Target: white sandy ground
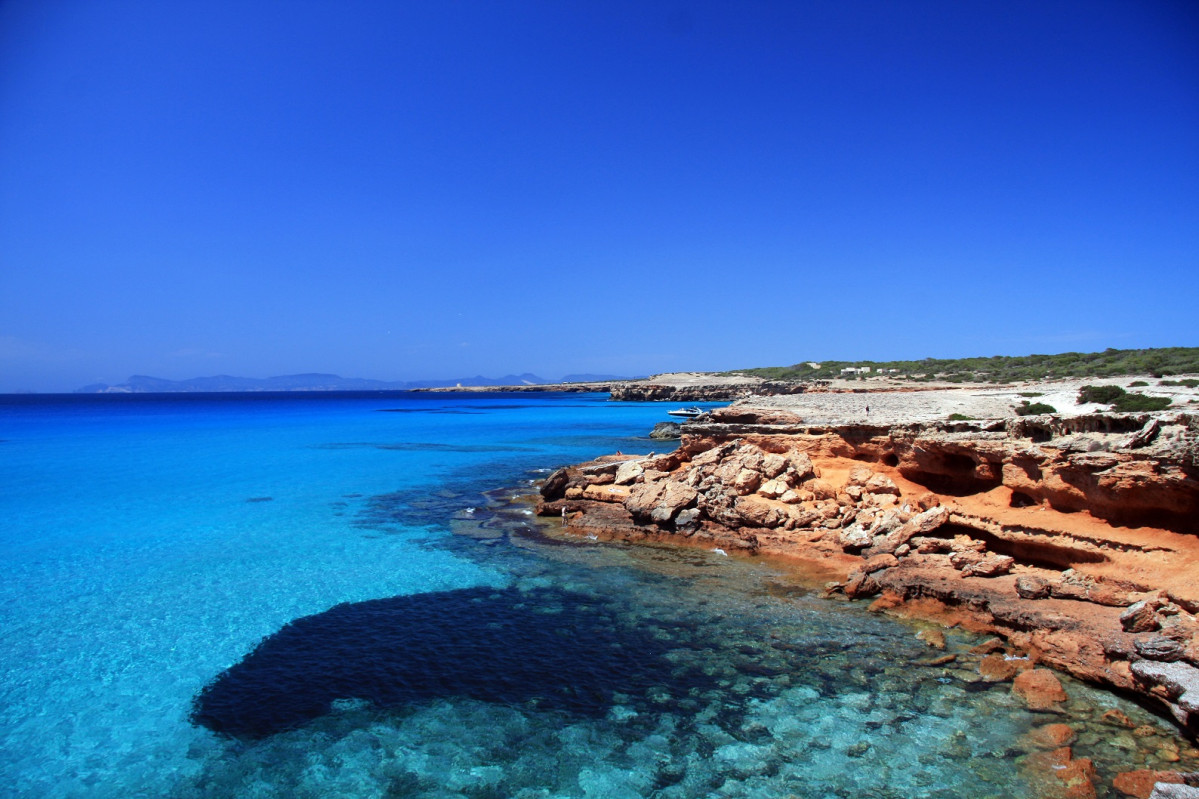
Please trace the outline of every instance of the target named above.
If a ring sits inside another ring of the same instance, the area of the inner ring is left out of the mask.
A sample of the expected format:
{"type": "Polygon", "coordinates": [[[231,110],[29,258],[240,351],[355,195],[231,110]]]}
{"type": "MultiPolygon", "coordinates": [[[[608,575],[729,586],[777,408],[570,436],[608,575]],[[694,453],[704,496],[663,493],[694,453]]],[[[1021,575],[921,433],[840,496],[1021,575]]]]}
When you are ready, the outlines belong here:
{"type": "MultiPolygon", "coordinates": [[[[1199,414],[1199,390],[1180,386],[1161,386],[1160,379],[1150,376],[1126,376],[1115,378],[1076,378],[1005,385],[976,384],[918,390],[910,390],[921,384],[882,380],[835,381],[832,392],[814,392],[795,395],[746,398],[737,403],[756,407],[785,409],[794,412],[813,424],[825,424],[868,421],[873,423],[890,424],[920,421],[944,420],[951,414],[956,413],[979,419],[1015,417],[1014,408],[1024,400],[1051,405],[1060,415],[1076,415],[1109,410],[1109,406],[1092,403],[1080,405],[1076,402],[1080,388],[1087,385],[1119,385],[1128,391],[1172,398],[1172,404],[1165,412],[1190,411],[1199,414]],[[1138,380],[1146,382],[1148,386],[1130,387],[1131,383],[1138,380]],[[1040,392],[1041,396],[1025,397],[1022,393],[1040,392]]],[[[1167,378],[1176,381],[1195,375],[1186,375],[1167,378]]]]}

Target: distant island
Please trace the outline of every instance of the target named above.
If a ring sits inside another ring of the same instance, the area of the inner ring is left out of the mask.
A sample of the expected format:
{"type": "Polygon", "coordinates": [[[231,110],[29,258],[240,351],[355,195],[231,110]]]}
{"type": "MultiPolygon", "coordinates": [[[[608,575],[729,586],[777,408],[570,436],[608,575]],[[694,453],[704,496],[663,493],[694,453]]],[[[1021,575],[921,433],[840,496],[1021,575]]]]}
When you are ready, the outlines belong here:
{"type": "Polygon", "coordinates": [[[264,378],[252,378],[223,375],[176,380],[139,375],[130,376],[124,383],[113,385],[98,383],[79,388],[73,393],[184,393],[225,392],[285,392],[398,391],[425,388],[544,386],[548,387],[580,383],[601,383],[641,379],[609,375],[579,374],[567,375],[557,380],[551,380],[529,373],[492,378],[480,376],[446,380],[388,381],[360,378],[346,378],[333,374],[308,373],[264,378]]]}

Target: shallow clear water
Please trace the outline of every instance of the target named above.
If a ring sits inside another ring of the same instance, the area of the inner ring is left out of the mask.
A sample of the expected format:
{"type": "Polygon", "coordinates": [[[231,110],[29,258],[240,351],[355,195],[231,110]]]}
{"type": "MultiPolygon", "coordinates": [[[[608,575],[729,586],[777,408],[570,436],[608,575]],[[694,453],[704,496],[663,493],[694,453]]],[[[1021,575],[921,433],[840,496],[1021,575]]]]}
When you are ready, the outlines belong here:
{"type": "MultiPolygon", "coordinates": [[[[981,686],[951,669],[913,665],[930,654],[907,625],[821,598],[775,565],[709,553],[560,541],[537,526],[518,495],[549,469],[607,452],[663,449],[642,436],[666,415],[662,405],[610,403],[596,394],[0,398],[0,786],[16,796],[683,797],[722,796],[1027,796],[1018,738],[1051,718],[1022,711],[1005,686],[981,686]]],[[[1075,750],[1109,771],[1148,764],[1169,728],[1122,700],[1071,684],[1071,713],[1084,733],[1075,750]],[[1085,727],[1104,709],[1117,706],[1161,733],[1133,740],[1085,727]]],[[[976,642],[951,633],[950,649],[976,642]]]]}

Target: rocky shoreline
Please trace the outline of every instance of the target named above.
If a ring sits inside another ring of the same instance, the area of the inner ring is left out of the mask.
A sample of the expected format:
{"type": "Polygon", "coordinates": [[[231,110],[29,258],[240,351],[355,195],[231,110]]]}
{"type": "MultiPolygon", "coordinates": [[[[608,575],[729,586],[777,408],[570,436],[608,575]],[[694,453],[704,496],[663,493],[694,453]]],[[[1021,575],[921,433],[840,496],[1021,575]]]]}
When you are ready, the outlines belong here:
{"type": "Polygon", "coordinates": [[[1138,698],[1173,719],[1184,739],[1199,735],[1199,465],[1199,415],[1185,412],[1146,414],[1095,413],[952,422],[812,424],[788,409],[733,405],[684,424],[679,449],[661,456],[611,456],[557,471],[544,482],[537,514],[561,519],[563,532],[606,540],[666,543],[788,558],[828,574],[828,593],[871,602],[873,610],[922,618],[997,636],[1000,640],[972,666],[983,681],[1009,680],[1030,705],[1052,710],[1066,695],[1048,667],[1138,698]]]}

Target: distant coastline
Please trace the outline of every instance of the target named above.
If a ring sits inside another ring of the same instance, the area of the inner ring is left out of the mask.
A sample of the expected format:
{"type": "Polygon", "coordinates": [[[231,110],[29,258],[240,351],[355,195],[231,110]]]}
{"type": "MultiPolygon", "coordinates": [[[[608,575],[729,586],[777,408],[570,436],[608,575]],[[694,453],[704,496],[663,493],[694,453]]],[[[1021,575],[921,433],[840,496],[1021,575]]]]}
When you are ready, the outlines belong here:
{"type": "Polygon", "coordinates": [[[77,389],[72,393],[89,394],[187,393],[277,392],[409,391],[414,390],[529,390],[606,391],[607,388],[576,388],[578,384],[608,386],[613,382],[641,379],[608,375],[580,374],[567,375],[555,381],[529,373],[492,378],[480,376],[445,380],[386,381],[363,378],[347,378],[332,374],[305,373],[264,378],[252,378],[223,375],[176,380],[140,375],[133,375],[121,384],[94,383],[77,389]]]}

